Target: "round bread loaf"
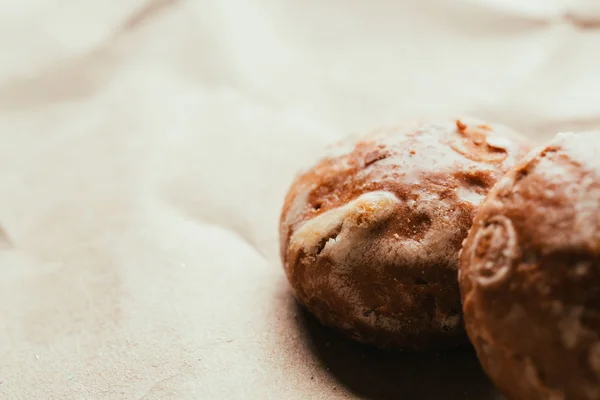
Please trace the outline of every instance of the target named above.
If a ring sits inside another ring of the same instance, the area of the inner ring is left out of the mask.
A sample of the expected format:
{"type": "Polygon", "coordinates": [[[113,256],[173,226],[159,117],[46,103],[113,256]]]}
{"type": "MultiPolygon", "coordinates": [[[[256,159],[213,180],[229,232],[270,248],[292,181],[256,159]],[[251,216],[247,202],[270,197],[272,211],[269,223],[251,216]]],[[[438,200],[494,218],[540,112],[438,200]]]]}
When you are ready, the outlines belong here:
{"type": "Polygon", "coordinates": [[[528,155],[492,189],[479,211],[461,253],[460,282],[466,328],[485,370],[498,387],[511,399],[600,399],[600,132],[577,135],[561,134],[549,145],[528,155]]]}
{"type": "Polygon", "coordinates": [[[458,253],[478,206],[494,183],[527,152],[527,144],[508,128],[465,119],[407,125],[378,131],[335,147],[312,168],[299,176],[292,185],[285,201],[280,222],[281,259],[296,298],[324,324],[334,328],[357,340],[381,347],[420,350],[453,347],[467,340],[461,319],[460,294],[457,279],[458,253]]]}

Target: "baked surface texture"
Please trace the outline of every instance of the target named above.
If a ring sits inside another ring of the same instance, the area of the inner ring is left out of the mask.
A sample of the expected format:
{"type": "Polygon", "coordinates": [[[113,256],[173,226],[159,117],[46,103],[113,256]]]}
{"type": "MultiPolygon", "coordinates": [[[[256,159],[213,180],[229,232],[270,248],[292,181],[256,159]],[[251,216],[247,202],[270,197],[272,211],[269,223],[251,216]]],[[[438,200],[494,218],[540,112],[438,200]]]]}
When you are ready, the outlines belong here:
{"type": "Polygon", "coordinates": [[[478,212],[461,254],[460,281],[467,330],[485,370],[499,388],[511,399],[600,399],[600,132],[580,134],[560,134],[547,146],[533,152],[507,174],[492,190],[478,212]]]}
{"type": "Polygon", "coordinates": [[[314,167],[299,175],[289,190],[280,219],[280,236],[281,256],[288,279],[299,302],[304,305],[323,323],[360,341],[387,348],[422,350],[452,347],[465,341],[457,276],[458,253],[480,203],[496,181],[526,153],[528,145],[508,128],[470,119],[448,120],[436,122],[418,122],[381,130],[335,145],[314,167]]]}

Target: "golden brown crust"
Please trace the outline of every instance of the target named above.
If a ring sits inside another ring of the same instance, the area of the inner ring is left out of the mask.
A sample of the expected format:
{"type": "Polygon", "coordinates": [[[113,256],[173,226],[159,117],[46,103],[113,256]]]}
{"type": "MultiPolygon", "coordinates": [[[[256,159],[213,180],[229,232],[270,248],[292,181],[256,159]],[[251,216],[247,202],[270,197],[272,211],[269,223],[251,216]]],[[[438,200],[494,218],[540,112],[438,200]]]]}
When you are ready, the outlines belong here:
{"type": "Polygon", "coordinates": [[[460,281],[467,331],[476,348],[483,366],[495,383],[510,399],[600,399],[600,219],[600,132],[579,135],[563,134],[543,149],[533,152],[507,174],[492,190],[478,212],[461,254],[460,281]]]}
{"type": "Polygon", "coordinates": [[[459,249],[472,221],[475,210],[489,189],[524,154],[526,146],[507,128],[490,126],[477,121],[464,119],[429,123],[420,123],[376,131],[355,141],[341,144],[311,169],[298,177],[291,187],[284,205],[280,225],[281,255],[285,270],[297,298],[322,322],[337,329],[358,340],[386,347],[420,350],[455,346],[465,339],[461,321],[461,306],[456,275],[459,249]]]}

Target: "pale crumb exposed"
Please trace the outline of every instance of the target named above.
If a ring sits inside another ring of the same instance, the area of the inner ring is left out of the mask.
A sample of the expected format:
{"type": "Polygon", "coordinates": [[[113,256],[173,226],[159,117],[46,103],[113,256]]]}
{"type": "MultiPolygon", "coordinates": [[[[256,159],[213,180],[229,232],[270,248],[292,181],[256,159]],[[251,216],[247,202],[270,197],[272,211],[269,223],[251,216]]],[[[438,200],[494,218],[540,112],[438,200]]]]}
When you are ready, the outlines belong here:
{"type": "Polygon", "coordinates": [[[306,254],[315,254],[317,248],[322,239],[332,235],[335,230],[339,230],[344,223],[349,223],[356,226],[365,227],[389,217],[396,208],[399,203],[398,199],[393,193],[382,191],[377,191],[363,194],[356,199],[341,207],[329,210],[305,222],[292,236],[290,242],[290,249],[294,252],[303,249],[306,254]]]}
{"type": "Polygon", "coordinates": [[[486,139],[487,144],[495,148],[507,150],[509,149],[511,145],[511,141],[508,139],[504,137],[500,136],[488,136],[486,139]]]}
{"type": "Polygon", "coordinates": [[[467,188],[460,187],[456,189],[458,198],[475,206],[479,206],[483,200],[485,196],[467,188]]]}

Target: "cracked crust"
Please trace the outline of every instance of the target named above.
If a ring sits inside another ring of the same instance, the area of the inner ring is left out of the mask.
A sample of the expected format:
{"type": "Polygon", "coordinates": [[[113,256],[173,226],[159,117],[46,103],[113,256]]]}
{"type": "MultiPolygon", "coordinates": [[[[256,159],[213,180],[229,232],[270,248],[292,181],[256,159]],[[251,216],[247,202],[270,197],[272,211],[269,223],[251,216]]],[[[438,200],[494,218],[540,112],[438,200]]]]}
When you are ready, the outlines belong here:
{"type": "Polygon", "coordinates": [[[463,119],[428,123],[419,123],[381,130],[337,144],[311,169],[300,175],[291,186],[282,211],[280,226],[281,256],[287,276],[298,300],[322,322],[358,340],[382,347],[416,350],[452,347],[466,340],[461,319],[461,305],[456,275],[459,249],[471,224],[474,213],[488,191],[499,178],[524,155],[527,147],[513,132],[502,126],[491,126],[475,120],[463,119]]]}
{"type": "Polygon", "coordinates": [[[511,399],[600,399],[600,131],[576,135],[563,133],[547,146],[531,153],[492,189],[477,215],[462,251],[459,277],[467,331],[476,348],[483,367],[500,389],[511,399]]]}

